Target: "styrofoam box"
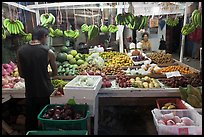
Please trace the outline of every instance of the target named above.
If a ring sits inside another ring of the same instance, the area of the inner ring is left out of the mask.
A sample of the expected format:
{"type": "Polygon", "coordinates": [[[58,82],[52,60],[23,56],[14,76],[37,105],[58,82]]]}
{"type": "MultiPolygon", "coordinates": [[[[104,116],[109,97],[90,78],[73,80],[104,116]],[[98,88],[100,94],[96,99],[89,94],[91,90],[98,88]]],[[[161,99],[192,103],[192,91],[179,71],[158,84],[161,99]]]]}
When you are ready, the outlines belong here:
{"type": "Polygon", "coordinates": [[[193,110],[187,109],[167,110],[163,110],[155,109],[151,111],[153,115],[154,124],[155,124],[157,131],[159,135],[202,135],[202,115],[200,115],[197,111],[193,110]],[[158,123],[158,122],[155,115],[156,113],[156,111],[161,112],[163,114],[167,114],[172,112],[174,113],[181,118],[182,117],[188,117],[194,121],[195,123],[195,125],[193,126],[170,126],[159,124],[158,123]]]}
{"type": "Polygon", "coordinates": [[[95,100],[98,93],[102,85],[102,77],[100,76],[92,76],[81,75],[77,76],[71,81],[63,88],[64,94],[62,101],[63,103],[65,100],[65,104],[69,99],[73,99],[74,98],[76,103],[78,104],[82,104],[87,103],[89,106],[89,110],[92,116],[93,114],[94,116],[95,106],[95,100]],[[95,86],[85,87],[75,87],[73,86],[75,82],[77,82],[79,77],[93,77],[95,82],[94,85],[95,86]]]}

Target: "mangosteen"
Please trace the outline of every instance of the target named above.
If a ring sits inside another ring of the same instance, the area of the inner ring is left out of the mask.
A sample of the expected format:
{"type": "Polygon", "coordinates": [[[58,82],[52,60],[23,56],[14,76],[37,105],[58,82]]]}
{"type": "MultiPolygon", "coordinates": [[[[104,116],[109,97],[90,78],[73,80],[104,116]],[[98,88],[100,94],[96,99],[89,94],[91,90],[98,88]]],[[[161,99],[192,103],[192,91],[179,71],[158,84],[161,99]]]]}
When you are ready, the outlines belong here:
{"type": "Polygon", "coordinates": [[[70,120],[73,119],[69,116],[67,116],[63,119],[66,120],[70,120]]]}
{"type": "Polygon", "coordinates": [[[58,105],[54,107],[55,111],[57,109],[62,110],[63,108],[64,107],[58,105]]]}
{"type": "Polygon", "coordinates": [[[76,113],[75,115],[75,119],[81,119],[81,114],[80,113],[76,113]]]}
{"type": "Polygon", "coordinates": [[[72,107],[68,104],[66,104],[63,106],[64,110],[70,109],[72,107]]]}
{"type": "Polygon", "coordinates": [[[49,119],[50,117],[50,115],[46,113],[42,116],[42,118],[49,119]]]}
{"type": "Polygon", "coordinates": [[[55,110],[52,108],[48,109],[48,112],[47,112],[51,117],[53,115],[55,110]]]}
{"type": "Polygon", "coordinates": [[[54,114],[52,118],[55,120],[59,120],[60,119],[60,115],[58,114],[54,114]]]}
{"type": "Polygon", "coordinates": [[[61,111],[60,109],[55,109],[54,116],[56,114],[60,115],[61,111]]]}
{"type": "Polygon", "coordinates": [[[65,112],[65,114],[71,116],[73,113],[71,109],[67,109],[65,112]]]}

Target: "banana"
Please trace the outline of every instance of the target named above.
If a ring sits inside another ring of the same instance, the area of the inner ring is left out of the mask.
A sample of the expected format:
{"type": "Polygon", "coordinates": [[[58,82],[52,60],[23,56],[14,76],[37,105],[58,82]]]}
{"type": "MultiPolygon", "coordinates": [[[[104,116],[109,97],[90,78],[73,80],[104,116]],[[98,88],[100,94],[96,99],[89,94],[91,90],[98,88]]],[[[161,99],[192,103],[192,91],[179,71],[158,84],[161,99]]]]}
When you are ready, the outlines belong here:
{"type": "Polygon", "coordinates": [[[13,34],[16,34],[16,30],[15,23],[14,21],[12,25],[13,27],[13,34]]]}
{"type": "Polygon", "coordinates": [[[147,16],[143,17],[146,18],[144,20],[144,24],[143,28],[145,28],[147,24],[147,16]]]}
{"type": "Polygon", "coordinates": [[[18,31],[24,30],[24,26],[22,22],[18,20],[15,21],[19,24],[20,29],[19,27],[20,30],[18,31]]]}
{"type": "Polygon", "coordinates": [[[7,26],[10,21],[8,18],[6,19],[4,19],[3,24],[4,27],[7,28],[7,26]]]}
{"type": "Polygon", "coordinates": [[[198,11],[196,19],[197,25],[197,26],[201,26],[201,13],[199,12],[198,11]]]}
{"type": "Polygon", "coordinates": [[[40,21],[42,26],[45,24],[46,18],[45,19],[45,14],[41,14],[40,19],[40,21]]]}
{"type": "Polygon", "coordinates": [[[51,24],[54,24],[55,22],[55,16],[53,16],[54,15],[50,13],[51,18],[52,16],[52,21],[51,24]]]}

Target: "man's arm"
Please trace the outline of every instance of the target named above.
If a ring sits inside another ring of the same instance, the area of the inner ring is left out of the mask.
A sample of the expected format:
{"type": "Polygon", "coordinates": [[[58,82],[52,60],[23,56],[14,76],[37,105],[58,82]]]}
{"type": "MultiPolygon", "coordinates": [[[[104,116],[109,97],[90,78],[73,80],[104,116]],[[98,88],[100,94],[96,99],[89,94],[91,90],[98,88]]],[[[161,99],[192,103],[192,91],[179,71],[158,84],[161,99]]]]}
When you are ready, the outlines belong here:
{"type": "Polygon", "coordinates": [[[17,65],[19,74],[21,78],[25,78],[24,77],[21,66],[19,57],[19,53],[17,51],[17,65]]]}
{"type": "Polygon", "coordinates": [[[52,71],[52,76],[54,76],[52,77],[57,76],[57,70],[56,57],[53,51],[51,50],[48,51],[48,56],[50,64],[52,71]]]}

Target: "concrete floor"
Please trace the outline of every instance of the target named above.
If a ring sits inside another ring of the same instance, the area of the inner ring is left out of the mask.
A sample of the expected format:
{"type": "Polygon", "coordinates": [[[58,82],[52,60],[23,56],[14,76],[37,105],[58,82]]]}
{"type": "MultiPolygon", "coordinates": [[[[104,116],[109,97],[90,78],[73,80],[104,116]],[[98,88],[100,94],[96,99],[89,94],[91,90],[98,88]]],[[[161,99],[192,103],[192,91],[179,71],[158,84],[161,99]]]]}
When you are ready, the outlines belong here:
{"type": "MultiPolygon", "coordinates": [[[[186,58],[185,55],[182,63],[186,64],[198,70],[200,70],[200,59],[192,59],[191,57],[187,57],[189,58],[189,60],[188,62],[186,58]]],[[[180,54],[176,53],[177,54],[172,54],[173,58],[179,61],[180,59],[180,54]]]]}

